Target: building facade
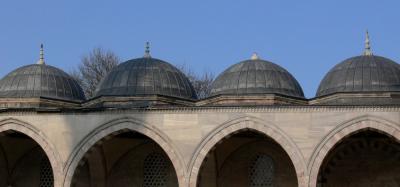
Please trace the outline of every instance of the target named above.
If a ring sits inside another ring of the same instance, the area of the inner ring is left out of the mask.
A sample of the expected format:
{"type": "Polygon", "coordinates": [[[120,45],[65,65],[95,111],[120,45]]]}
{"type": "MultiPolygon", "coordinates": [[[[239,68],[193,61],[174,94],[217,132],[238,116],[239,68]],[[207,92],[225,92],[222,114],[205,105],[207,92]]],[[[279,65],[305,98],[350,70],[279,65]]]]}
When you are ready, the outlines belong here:
{"type": "Polygon", "coordinates": [[[303,187],[328,186],[400,186],[400,65],[389,59],[372,54],[367,36],[364,54],[343,61],[331,69],[321,82],[315,98],[306,99],[300,85],[292,75],[280,66],[254,55],[249,59],[233,65],[217,77],[213,84],[210,98],[198,99],[190,82],[184,74],[167,62],[151,57],[148,48],[143,57],[124,62],[110,72],[99,85],[94,98],[86,99],[78,83],[63,71],[45,63],[42,50],[39,62],[19,68],[5,76],[0,83],[0,187],[50,186],[65,187],[106,187],[110,186],[177,187],[234,187],[299,186],[303,187]]]}

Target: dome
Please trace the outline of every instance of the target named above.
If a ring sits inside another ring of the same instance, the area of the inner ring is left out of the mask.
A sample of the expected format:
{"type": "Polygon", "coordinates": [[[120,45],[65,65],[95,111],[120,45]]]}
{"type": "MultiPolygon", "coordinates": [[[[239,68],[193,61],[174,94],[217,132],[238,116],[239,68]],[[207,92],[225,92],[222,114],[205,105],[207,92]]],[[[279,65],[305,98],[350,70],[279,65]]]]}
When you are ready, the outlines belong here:
{"type": "Polygon", "coordinates": [[[363,55],[350,58],[338,64],[328,72],[321,82],[318,89],[316,96],[322,96],[335,93],[352,92],[387,92],[400,91],[400,65],[389,59],[380,56],[370,55],[371,56],[363,55]]]}
{"type": "Polygon", "coordinates": [[[151,57],[146,53],[145,57],[126,61],[127,62],[122,63],[112,70],[101,82],[96,91],[96,96],[137,96],[160,95],[168,96],[186,99],[197,99],[196,94],[189,80],[182,72],[172,65],[164,61],[151,57]]]}
{"type": "Polygon", "coordinates": [[[333,67],[324,77],[320,84],[316,96],[318,97],[338,93],[348,93],[371,92],[395,92],[400,91],[400,65],[389,59],[384,57],[373,55],[370,48],[368,33],[367,34],[365,51],[363,55],[357,56],[347,59],[333,67]]]}
{"type": "Polygon", "coordinates": [[[25,66],[19,68],[6,75],[3,79],[0,80],[0,98],[27,98],[44,97],[63,100],[74,101],[81,101],[85,100],[85,97],[81,87],[75,80],[66,73],[59,69],[49,65],[43,64],[33,64],[25,66]]]}
{"type": "Polygon", "coordinates": [[[13,71],[0,80],[0,98],[30,98],[43,97],[71,101],[81,101],[85,100],[85,97],[81,87],[73,78],[63,71],[57,68],[44,63],[43,52],[43,45],[41,45],[40,58],[37,64],[33,64],[21,67],[13,71]]]}
{"type": "Polygon", "coordinates": [[[258,94],[281,94],[283,95],[304,98],[303,92],[297,80],[286,70],[278,65],[271,62],[260,59],[255,53],[252,58],[233,65],[219,75],[213,83],[211,93],[212,96],[219,95],[235,95],[258,94]]]}

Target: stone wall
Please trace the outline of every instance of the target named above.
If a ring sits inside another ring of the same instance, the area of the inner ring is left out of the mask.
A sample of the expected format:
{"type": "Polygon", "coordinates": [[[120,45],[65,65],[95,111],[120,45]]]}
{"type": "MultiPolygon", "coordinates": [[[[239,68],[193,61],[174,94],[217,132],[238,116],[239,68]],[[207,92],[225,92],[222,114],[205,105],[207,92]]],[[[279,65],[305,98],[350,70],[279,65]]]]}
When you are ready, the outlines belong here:
{"type": "Polygon", "coordinates": [[[374,129],[395,139],[400,141],[400,107],[344,107],[300,106],[270,106],[268,107],[213,107],[162,109],[132,110],[113,110],[85,112],[42,113],[32,112],[6,112],[0,113],[0,131],[11,129],[27,134],[41,146],[51,162],[55,175],[55,186],[70,186],[75,170],[85,157],[87,152],[100,141],[116,132],[123,130],[131,130],[147,136],[156,142],[170,159],[177,176],[179,186],[196,186],[199,172],[204,159],[215,144],[235,133],[244,130],[252,130],[267,136],[279,144],[291,160],[297,177],[298,186],[316,186],[319,168],[328,152],[339,140],[363,129],[374,129]]]}

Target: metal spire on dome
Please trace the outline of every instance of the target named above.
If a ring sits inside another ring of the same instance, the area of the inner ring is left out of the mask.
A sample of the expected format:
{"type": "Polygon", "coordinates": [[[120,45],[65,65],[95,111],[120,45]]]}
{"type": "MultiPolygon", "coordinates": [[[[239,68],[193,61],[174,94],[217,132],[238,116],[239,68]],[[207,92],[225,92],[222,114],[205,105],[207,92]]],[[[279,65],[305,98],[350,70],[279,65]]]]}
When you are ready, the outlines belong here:
{"type": "Polygon", "coordinates": [[[364,55],[367,56],[372,56],[373,54],[371,48],[369,36],[369,33],[367,29],[366,33],[365,46],[364,55]]]}
{"type": "Polygon", "coordinates": [[[251,57],[251,60],[259,60],[260,59],[257,53],[254,52],[251,57]]]}
{"type": "Polygon", "coordinates": [[[41,44],[40,47],[40,58],[38,62],[36,63],[41,65],[45,64],[44,57],[44,53],[43,44],[41,44]]]}
{"type": "Polygon", "coordinates": [[[145,51],[144,57],[147,58],[151,58],[150,51],[150,43],[148,42],[146,42],[145,51]]]}

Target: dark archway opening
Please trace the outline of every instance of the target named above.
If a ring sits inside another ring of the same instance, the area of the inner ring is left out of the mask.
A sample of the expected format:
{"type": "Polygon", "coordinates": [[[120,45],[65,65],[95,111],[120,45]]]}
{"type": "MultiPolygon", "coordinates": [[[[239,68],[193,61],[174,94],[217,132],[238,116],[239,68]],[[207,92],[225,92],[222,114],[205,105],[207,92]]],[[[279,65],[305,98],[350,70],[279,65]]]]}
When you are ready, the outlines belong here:
{"type": "Polygon", "coordinates": [[[254,187],[267,187],[272,186],[277,187],[281,186],[290,187],[294,187],[298,186],[295,169],[288,155],[280,145],[269,137],[255,131],[245,130],[234,134],[225,138],[215,145],[209,153],[201,166],[197,181],[197,186],[202,187],[241,187],[245,186],[254,187]]]}
{"type": "Polygon", "coordinates": [[[85,155],[76,169],[73,177],[71,186],[76,187],[129,187],[133,186],[148,187],[178,187],[177,176],[173,165],[168,156],[158,144],[147,136],[131,131],[125,131],[123,132],[117,132],[104,138],[95,144],[85,155]]]}
{"type": "Polygon", "coordinates": [[[317,186],[322,187],[332,187],[336,186],[347,187],[359,187],[370,186],[383,187],[396,187],[400,186],[400,143],[393,138],[382,133],[370,130],[366,130],[357,133],[345,138],[332,149],[327,155],[323,162],[319,171],[317,186]]]}
{"type": "Polygon", "coordinates": [[[24,187],[28,186],[37,187],[54,187],[54,180],[53,171],[50,162],[43,149],[31,138],[26,135],[16,131],[8,130],[0,133],[0,187],[24,187]]]}

